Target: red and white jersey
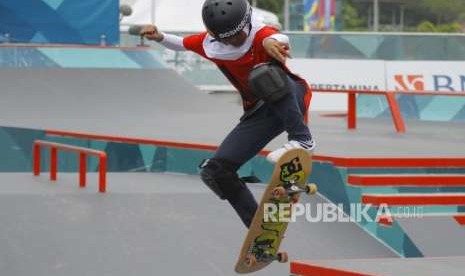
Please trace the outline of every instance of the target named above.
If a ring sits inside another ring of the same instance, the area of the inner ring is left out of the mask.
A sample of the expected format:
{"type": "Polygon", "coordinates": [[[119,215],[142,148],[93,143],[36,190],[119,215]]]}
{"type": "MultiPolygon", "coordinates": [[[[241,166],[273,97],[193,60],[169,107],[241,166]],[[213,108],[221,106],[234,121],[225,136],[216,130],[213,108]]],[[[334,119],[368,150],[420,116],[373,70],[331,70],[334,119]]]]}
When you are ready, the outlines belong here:
{"type": "MultiPolygon", "coordinates": [[[[289,43],[287,36],[280,33],[276,28],[262,24],[253,15],[251,27],[243,29],[248,33],[248,37],[242,46],[238,47],[224,44],[216,40],[206,32],[188,36],[183,38],[168,34],[164,34],[164,39],[160,43],[169,48],[175,50],[190,50],[215,63],[240,93],[242,97],[244,110],[248,110],[254,106],[258,100],[252,93],[248,84],[248,77],[252,69],[258,64],[272,61],[272,59],[265,50],[263,44],[264,40],[268,38],[272,38],[284,43],[289,43]]],[[[296,75],[292,74],[286,66],[289,75],[306,86],[308,91],[305,100],[307,108],[310,102],[311,93],[306,81],[296,75]]]]}

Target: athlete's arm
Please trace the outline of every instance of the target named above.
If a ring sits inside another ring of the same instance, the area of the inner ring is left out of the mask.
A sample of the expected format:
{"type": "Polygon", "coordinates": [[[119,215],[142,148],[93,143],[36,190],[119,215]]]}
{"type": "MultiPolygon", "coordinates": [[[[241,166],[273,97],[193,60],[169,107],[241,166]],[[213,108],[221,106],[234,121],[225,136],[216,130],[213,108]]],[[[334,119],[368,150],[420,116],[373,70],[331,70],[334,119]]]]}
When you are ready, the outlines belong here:
{"type": "Polygon", "coordinates": [[[184,51],[188,50],[184,47],[183,40],[184,38],[179,36],[170,34],[162,33],[163,38],[159,43],[167,48],[168,48],[175,51],[184,51]]]}
{"type": "Polygon", "coordinates": [[[169,49],[177,51],[182,51],[186,50],[186,49],[183,44],[183,38],[179,36],[164,33],[159,31],[157,27],[154,25],[148,25],[144,27],[143,27],[140,33],[140,35],[148,39],[149,40],[153,40],[159,43],[169,49]]]}

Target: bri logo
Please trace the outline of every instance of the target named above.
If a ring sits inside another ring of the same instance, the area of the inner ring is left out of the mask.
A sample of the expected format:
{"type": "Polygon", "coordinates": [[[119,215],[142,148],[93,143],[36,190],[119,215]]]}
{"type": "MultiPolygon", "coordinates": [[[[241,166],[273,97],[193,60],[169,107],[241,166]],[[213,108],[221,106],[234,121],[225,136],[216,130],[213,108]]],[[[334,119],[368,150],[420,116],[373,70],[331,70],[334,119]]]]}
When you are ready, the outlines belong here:
{"type": "Polygon", "coordinates": [[[465,75],[428,75],[426,78],[425,75],[415,74],[410,74],[406,75],[398,74],[394,76],[395,84],[394,89],[397,91],[423,91],[427,90],[438,91],[465,91],[465,75]]]}
{"type": "Polygon", "coordinates": [[[425,83],[423,75],[396,75],[394,76],[395,80],[395,90],[400,91],[424,91],[425,89],[425,83]]]}

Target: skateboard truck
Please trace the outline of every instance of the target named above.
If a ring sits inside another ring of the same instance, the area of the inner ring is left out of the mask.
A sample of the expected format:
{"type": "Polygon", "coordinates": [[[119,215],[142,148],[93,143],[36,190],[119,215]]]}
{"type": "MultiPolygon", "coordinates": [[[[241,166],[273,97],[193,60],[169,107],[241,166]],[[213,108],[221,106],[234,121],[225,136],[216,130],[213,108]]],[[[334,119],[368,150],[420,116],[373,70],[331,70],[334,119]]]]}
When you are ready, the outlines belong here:
{"type": "Polygon", "coordinates": [[[285,263],[288,262],[288,256],[287,252],[280,252],[275,255],[271,253],[267,252],[263,252],[263,253],[256,255],[252,253],[251,254],[247,256],[246,263],[248,267],[252,267],[258,263],[259,262],[269,263],[270,262],[277,261],[281,263],[285,263]]]}
{"type": "Polygon", "coordinates": [[[278,200],[280,200],[285,196],[289,196],[291,200],[292,203],[296,203],[298,200],[301,193],[304,193],[308,195],[312,195],[316,193],[317,192],[317,188],[316,184],[310,183],[312,184],[306,184],[304,188],[300,188],[300,187],[296,185],[291,181],[291,182],[287,183],[282,186],[276,187],[272,192],[274,198],[278,200]]]}

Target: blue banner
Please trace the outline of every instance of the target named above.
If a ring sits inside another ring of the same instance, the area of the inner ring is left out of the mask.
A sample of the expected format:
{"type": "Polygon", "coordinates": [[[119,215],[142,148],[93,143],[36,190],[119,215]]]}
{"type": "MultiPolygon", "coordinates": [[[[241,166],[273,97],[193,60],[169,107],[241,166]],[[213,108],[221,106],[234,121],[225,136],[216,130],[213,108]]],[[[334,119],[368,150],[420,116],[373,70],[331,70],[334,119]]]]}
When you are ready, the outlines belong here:
{"type": "Polygon", "coordinates": [[[87,0],[83,1],[73,0],[0,0],[0,42],[25,43],[82,44],[103,44],[113,45],[119,43],[119,0],[87,0]]]}

